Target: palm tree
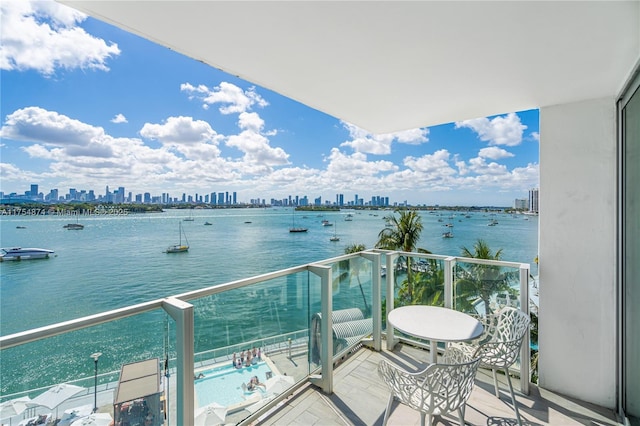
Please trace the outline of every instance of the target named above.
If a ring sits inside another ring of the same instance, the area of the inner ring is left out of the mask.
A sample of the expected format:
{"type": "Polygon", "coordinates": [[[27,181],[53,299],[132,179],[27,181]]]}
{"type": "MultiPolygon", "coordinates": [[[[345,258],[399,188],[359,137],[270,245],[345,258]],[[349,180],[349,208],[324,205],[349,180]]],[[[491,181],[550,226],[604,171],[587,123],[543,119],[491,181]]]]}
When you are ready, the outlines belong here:
{"type": "MultiPolygon", "coordinates": [[[[350,284],[352,278],[355,276],[358,283],[365,307],[365,317],[369,315],[370,311],[363,289],[360,279],[360,262],[352,262],[349,260],[345,260],[340,262],[339,266],[341,271],[337,279],[339,283],[348,278],[350,284]]],[[[354,243],[347,246],[344,251],[345,254],[357,253],[366,249],[365,244],[358,244],[354,243]]]]}
{"type": "MultiPolygon", "coordinates": [[[[467,310],[472,310],[472,297],[479,297],[484,303],[485,309],[487,314],[491,313],[490,303],[490,297],[497,292],[508,292],[512,290],[508,282],[513,274],[512,272],[503,272],[501,267],[493,265],[472,264],[466,268],[456,265],[456,290],[457,296],[456,303],[467,310]]],[[[501,260],[502,248],[494,253],[484,240],[478,239],[473,247],[473,252],[465,247],[462,247],[461,257],[490,260],[501,260]]]]}
{"type": "MultiPolygon", "coordinates": [[[[423,225],[421,217],[417,211],[399,210],[395,210],[394,214],[384,217],[387,224],[392,225],[381,230],[378,236],[378,241],[375,247],[380,249],[393,250],[400,250],[406,252],[410,252],[415,251],[418,242],[423,229],[423,225]],[[396,217],[395,213],[399,213],[399,217],[396,217]]],[[[406,258],[407,270],[407,296],[409,300],[413,300],[412,269],[411,270],[410,258],[406,258]]]]}

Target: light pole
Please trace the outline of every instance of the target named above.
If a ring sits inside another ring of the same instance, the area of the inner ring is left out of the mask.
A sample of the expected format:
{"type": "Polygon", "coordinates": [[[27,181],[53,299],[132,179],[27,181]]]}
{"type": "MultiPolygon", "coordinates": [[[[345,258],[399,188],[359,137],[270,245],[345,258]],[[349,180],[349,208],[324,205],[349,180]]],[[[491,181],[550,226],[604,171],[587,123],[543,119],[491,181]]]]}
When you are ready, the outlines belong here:
{"type": "Polygon", "coordinates": [[[97,410],[97,385],[98,363],[98,358],[103,354],[100,352],[95,352],[97,353],[93,353],[90,357],[94,360],[94,367],[95,365],[94,374],[94,407],[93,412],[95,413],[97,410]]]}

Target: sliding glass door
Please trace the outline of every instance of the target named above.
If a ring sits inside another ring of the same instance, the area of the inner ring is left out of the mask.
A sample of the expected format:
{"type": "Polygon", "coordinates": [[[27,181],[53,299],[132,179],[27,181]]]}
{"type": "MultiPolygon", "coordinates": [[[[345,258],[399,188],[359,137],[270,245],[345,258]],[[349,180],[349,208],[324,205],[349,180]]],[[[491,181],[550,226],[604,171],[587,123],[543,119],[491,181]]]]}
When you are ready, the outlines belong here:
{"type": "Polygon", "coordinates": [[[640,94],[639,85],[640,76],[636,80],[619,103],[621,144],[620,149],[621,183],[620,216],[620,278],[621,282],[619,303],[620,313],[619,347],[621,356],[620,393],[621,408],[633,426],[640,426],[640,94]]]}

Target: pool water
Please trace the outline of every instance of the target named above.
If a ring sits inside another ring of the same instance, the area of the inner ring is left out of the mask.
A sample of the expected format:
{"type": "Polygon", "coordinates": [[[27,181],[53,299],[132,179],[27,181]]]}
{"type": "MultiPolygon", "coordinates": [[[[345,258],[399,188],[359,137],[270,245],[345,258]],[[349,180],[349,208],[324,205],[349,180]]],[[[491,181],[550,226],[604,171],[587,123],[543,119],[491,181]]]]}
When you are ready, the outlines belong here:
{"type": "Polygon", "coordinates": [[[215,402],[228,407],[245,401],[245,397],[249,397],[256,392],[264,392],[263,388],[259,386],[255,392],[245,392],[242,387],[242,383],[247,384],[253,376],[258,376],[259,382],[265,383],[267,372],[271,372],[270,368],[263,360],[254,365],[237,369],[230,365],[203,371],[204,377],[195,380],[195,392],[199,408],[215,402]]]}

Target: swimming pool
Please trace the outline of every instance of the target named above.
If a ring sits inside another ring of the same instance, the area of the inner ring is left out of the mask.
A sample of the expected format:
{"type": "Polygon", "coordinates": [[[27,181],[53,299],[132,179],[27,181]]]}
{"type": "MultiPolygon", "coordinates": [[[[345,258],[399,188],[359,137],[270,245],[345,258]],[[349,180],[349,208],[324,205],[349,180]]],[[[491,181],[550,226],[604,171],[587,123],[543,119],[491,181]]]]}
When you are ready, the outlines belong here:
{"type": "Polygon", "coordinates": [[[195,392],[199,408],[214,402],[229,407],[243,402],[249,397],[257,392],[264,392],[261,386],[254,392],[245,392],[242,388],[242,383],[246,384],[254,376],[258,376],[259,380],[264,383],[267,378],[267,373],[272,371],[265,361],[261,361],[254,365],[237,369],[230,365],[210,369],[200,372],[205,376],[195,380],[195,392]]]}

